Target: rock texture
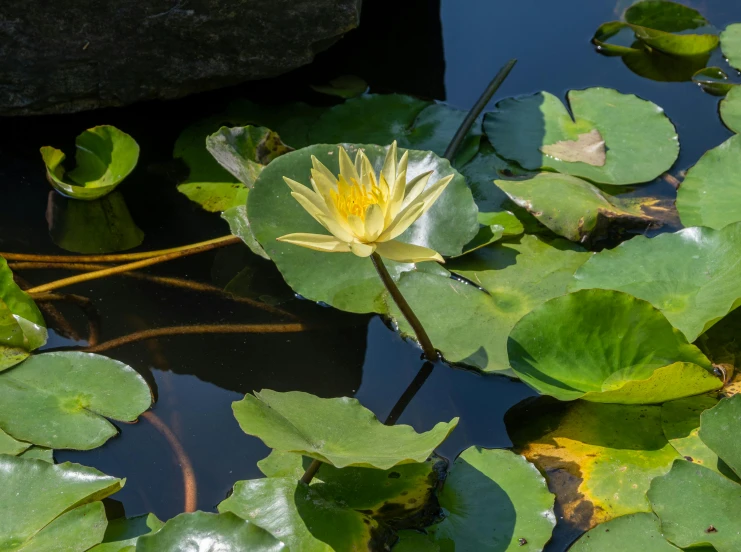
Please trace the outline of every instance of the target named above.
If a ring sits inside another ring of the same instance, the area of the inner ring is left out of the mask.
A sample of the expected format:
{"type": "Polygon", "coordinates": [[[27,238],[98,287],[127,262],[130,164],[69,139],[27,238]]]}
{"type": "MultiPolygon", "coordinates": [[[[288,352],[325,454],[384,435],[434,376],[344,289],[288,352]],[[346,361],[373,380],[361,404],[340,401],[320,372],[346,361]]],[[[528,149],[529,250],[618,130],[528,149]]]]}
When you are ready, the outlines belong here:
{"type": "Polygon", "coordinates": [[[315,54],[333,43],[359,22],[361,0],[66,0],[59,2],[4,2],[0,12],[0,115],[19,115],[69,112],[126,104],[152,98],[168,99],[244,81],[275,76],[311,62],[315,54]]]}

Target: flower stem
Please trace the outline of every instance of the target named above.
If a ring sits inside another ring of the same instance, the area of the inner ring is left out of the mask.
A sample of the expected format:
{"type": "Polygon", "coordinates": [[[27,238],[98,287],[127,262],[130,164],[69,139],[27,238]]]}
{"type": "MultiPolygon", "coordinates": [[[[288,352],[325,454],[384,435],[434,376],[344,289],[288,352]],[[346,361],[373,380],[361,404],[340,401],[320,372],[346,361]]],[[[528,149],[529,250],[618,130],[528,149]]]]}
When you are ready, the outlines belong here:
{"type": "Polygon", "coordinates": [[[242,240],[237,236],[229,235],[205,241],[173,248],[153,251],[123,254],[107,255],[40,255],[0,252],[0,256],[9,261],[29,261],[53,263],[78,262],[120,262],[133,261],[158,257],[163,255],[197,249],[201,250],[205,246],[212,246],[217,247],[234,243],[238,243],[242,240]]]}
{"type": "Polygon", "coordinates": [[[319,460],[314,459],[310,465],[302,476],[300,480],[302,483],[309,484],[318,471],[322,464],[323,463],[319,460]]]}
{"type": "Polygon", "coordinates": [[[383,283],[393,299],[412,328],[418,341],[422,348],[426,359],[433,362],[438,360],[438,355],[421,323],[405,299],[396,285],[385,266],[381,257],[376,253],[372,253],[371,259],[383,283]]]}
{"type": "Polygon", "coordinates": [[[54,290],[74,284],[95,279],[104,278],[116,274],[127,272],[156,264],[206,251],[234,243],[240,243],[241,239],[232,235],[232,239],[217,241],[205,242],[197,247],[190,247],[165,254],[130,263],[66,278],[52,282],[26,290],[29,293],[37,293],[54,290]]]}
{"type": "Polygon", "coordinates": [[[507,77],[515,65],[517,61],[516,59],[511,59],[503,66],[491,82],[471,109],[454,136],[444,154],[443,157],[452,161],[459,148],[473,124],[498,89],[507,77]]]}

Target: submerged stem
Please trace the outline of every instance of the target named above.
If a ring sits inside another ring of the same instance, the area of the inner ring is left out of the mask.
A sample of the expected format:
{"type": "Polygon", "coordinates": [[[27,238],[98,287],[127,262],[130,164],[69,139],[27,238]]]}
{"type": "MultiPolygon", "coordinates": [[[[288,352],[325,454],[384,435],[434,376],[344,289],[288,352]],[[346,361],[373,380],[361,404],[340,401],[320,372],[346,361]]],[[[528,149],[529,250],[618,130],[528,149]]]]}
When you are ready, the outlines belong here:
{"type": "Polygon", "coordinates": [[[123,254],[101,255],[38,255],[0,252],[0,256],[9,261],[29,261],[55,263],[76,262],[119,262],[132,261],[152,258],[174,253],[186,251],[193,249],[200,249],[206,246],[213,246],[208,249],[229,245],[233,243],[238,243],[242,240],[238,236],[229,235],[205,241],[167,249],[153,251],[123,254]]]}
{"type": "Polygon", "coordinates": [[[75,304],[83,311],[88,321],[88,346],[95,346],[98,344],[100,332],[100,316],[91,299],[80,295],[70,294],[44,293],[32,296],[35,302],[40,303],[60,301],[75,304]]]}
{"type": "Polygon", "coordinates": [[[194,247],[183,249],[166,254],[130,263],[66,278],[52,282],[26,290],[29,293],[37,293],[54,290],[74,284],[87,281],[107,277],[116,274],[127,272],[179,258],[203,252],[234,243],[239,243],[242,241],[237,237],[232,236],[230,240],[214,241],[194,247]]]}
{"type": "Polygon", "coordinates": [[[438,360],[438,355],[421,323],[399,290],[386,268],[380,255],[374,252],[370,257],[384,285],[408,322],[412,328],[423,350],[425,358],[430,361],[434,361],[438,360]]]}
{"type": "Polygon", "coordinates": [[[516,59],[511,59],[503,66],[468,113],[446,150],[443,157],[451,161],[454,157],[461,144],[475,121],[514,67],[517,61],[516,59]]]}

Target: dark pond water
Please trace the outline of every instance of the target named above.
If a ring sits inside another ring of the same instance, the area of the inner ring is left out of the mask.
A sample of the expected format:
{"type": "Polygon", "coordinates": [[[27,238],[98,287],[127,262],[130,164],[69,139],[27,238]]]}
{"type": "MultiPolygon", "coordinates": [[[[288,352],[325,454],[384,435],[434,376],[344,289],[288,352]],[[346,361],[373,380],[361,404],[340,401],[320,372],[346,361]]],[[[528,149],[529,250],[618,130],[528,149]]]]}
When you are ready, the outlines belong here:
{"type": "MultiPolygon", "coordinates": [[[[315,65],[275,80],[250,84],[169,103],[149,103],[123,109],[64,116],[0,120],[0,251],[64,254],[50,241],[45,214],[50,189],[45,180],[38,148],[49,143],[68,151],[79,131],[97,124],[113,124],[134,136],[143,150],[138,167],[121,188],[134,219],[147,235],[141,250],[170,247],[228,234],[228,227],[217,215],[206,213],[175,190],[169,165],[174,140],[185,125],[237,98],[325,101],[305,86],[340,74],[353,73],[365,78],[377,92],[396,91],[443,99],[460,108],[469,108],[502,63],[512,56],[520,60],[497,98],[545,90],[563,96],[568,89],[603,86],[638,95],[661,105],[678,129],[682,148],[673,173],[689,168],[706,151],[731,135],[717,117],[718,99],[704,93],[693,84],[656,82],[635,75],[618,59],[598,55],[589,41],[598,24],[618,17],[626,3],[613,0],[517,0],[443,0],[441,7],[432,2],[367,2],[362,29],[320,56],[315,65]],[[376,34],[385,10],[403,10],[381,37],[376,34]]],[[[326,322],[325,329],[293,334],[166,337],[112,349],[106,353],[135,367],[154,384],[158,398],[154,411],[180,439],[193,465],[198,486],[197,507],[212,511],[236,480],[259,477],[255,463],[269,452],[259,440],[243,435],[231,413],[231,402],[256,389],[301,390],[323,396],[355,396],[383,420],[422,366],[419,349],[403,341],[377,317],[346,315],[295,299],[285,306],[306,319],[326,322]]],[[[438,365],[398,420],[424,431],[440,421],[460,416],[460,425],[439,452],[450,460],[467,446],[504,447],[511,445],[502,421],[505,410],[532,393],[525,385],[498,377],[485,377],[438,365]]],[[[148,328],[189,324],[275,322],[275,316],[227,298],[173,288],[131,278],[117,277],[76,285],[66,290],[93,298],[102,317],[102,341],[148,328]]],[[[183,510],[183,488],[180,469],[167,442],[146,419],[137,424],[121,426],[121,435],[94,452],[57,452],[56,461],[77,461],[129,480],[117,497],[129,516],[151,511],[166,520],[183,510]]],[[[222,285],[245,266],[253,267],[255,278],[276,293],[287,293],[275,268],[235,246],[153,267],[149,272],[222,285]]],[[[685,2],[698,9],[719,28],[741,20],[741,3],[724,0],[685,2]]],[[[36,285],[70,274],[62,271],[37,270],[20,272],[26,280],[36,285]]],[[[561,551],[572,535],[562,531],[548,549],[561,551]]],[[[84,329],[83,320],[73,307],[60,307],[72,322],[84,329]]],[[[654,192],[669,195],[674,190],[664,181],[651,185],[654,192]]],[[[53,335],[48,348],[76,344],[53,335]]]]}

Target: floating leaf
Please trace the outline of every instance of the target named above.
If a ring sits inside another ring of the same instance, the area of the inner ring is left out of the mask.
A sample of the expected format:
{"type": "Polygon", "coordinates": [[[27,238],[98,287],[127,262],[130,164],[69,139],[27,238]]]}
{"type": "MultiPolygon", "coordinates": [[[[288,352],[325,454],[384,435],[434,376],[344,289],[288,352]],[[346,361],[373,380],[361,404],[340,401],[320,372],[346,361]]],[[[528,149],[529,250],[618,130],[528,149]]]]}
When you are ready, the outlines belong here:
{"type": "Polygon", "coordinates": [[[653,509],[661,520],[662,533],[668,540],[682,548],[710,544],[719,552],[735,552],[741,548],[741,517],[737,514],[741,508],[741,486],[720,474],[705,467],[683,460],[676,460],[667,475],[654,479],[647,495],[653,509]]]}
{"type": "Polygon", "coordinates": [[[522,457],[507,450],[488,450],[470,446],[455,460],[439,498],[447,517],[440,523],[427,529],[444,550],[454,550],[461,552],[541,551],[550,538],[556,522],[553,510],[554,497],[549,491],[541,473],[522,457]]]}
{"type": "Polygon", "coordinates": [[[622,291],[649,302],[663,313],[672,325],[684,333],[688,341],[693,341],[741,303],[741,222],[718,230],[700,227],[684,229],[672,234],[663,234],[652,238],[636,237],[611,250],[605,250],[593,256],[577,270],[571,289],[601,288],[622,291]]]}
{"type": "Polygon", "coordinates": [[[688,172],[678,191],[677,200],[677,207],[683,226],[703,226],[718,229],[735,222],[741,221],[741,186],[738,186],[737,176],[741,170],[741,135],[735,135],[720,145],[706,152],[688,172]]]}
{"type": "Polygon", "coordinates": [[[281,393],[269,390],[264,390],[254,395],[246,395],[243,400],[233,403],[233,410],[242,430],[261,439],[270,447],[280,451],[297,452],[341,468],[346,466],[369,467],[388,469],[398,464],[425,461],[436,447],[447,437],[457,424],[458,417],[447,423],[440,422],[430,431],[420,434],[407,425],[385,426],[355,399],[347,398],[323,399],[303,392],[291,392],[281,393]]]}
{"type": "Polygon", "coordinates": [[[722,381],[713,375],[709,360],[677,330],[673,328],[664,316],[647,302],[622,292],[590,288],[549,300],[526,315],[515,325],[509,337],[508,350],[511,366],[519,377],[539,392],[564,400],[583,398],[590,401],[630,404],[644,404],[659,403],[716,389],[722,386],[722,381]]]}
{"type": "Polygon", "coordinates": [[[96,354],[77,352],[56,352],[36,355],[12,369],[0,374],[0,428],[17,439],[51,448],[88,450],[100,446],[117,433],[116,428],[104,418],[132,422],[151,405],[152,397],[148,385],[136,371],[121,362],[96,354]]]}
{"type": "Polygon", "coordinates": [[[631,51],[621,56],[626,67],[639,76],[660,82],[689,82],[706,66],[710,58],[710,52],[692,56],[676,56],[664,53],[649,46],[639,41],[635,41],[631,47],[631,51]]]}
{"type": "Polygon", "coordinates": [[[73,200],[57,194],[50,193],[47,209],[47,220],[52,241],[58,246],[70,252],[86,254],[102,254],[128,250],[141,245],[145,233],[134,223],[123,196],[118,192],[114,192],[102,198],[84,202],[73,200]]]}
{"type": "Polygon", "coordinates": [[[604,166],[606,159],[605,141],[597,129],[594,129],[586,133],[578,135],[576,140],[568,140],[560,141],[550,145],[542,146],[540,149],[544,154],[562,161],[571,162],[582,162],[591,165],[600,167],[604,166]]]}
{"type": "Polygon", "coordinates": [[[5,454],[15,456],[19,455],[31,447],[30,443],[19,441],[15,439],[0,429],[0,454],[5,454]]]}
{"type": "Polygon", "coordinates": [[[680,56],[693,56],[709,52],[717,46],[719,40],[707,20],[698,11],[677,3],[664,0],[644,0],[634,4],[626,10],[624,16],[625,22],[616,21],[601,25],[592,41],[601,48],[613,53],[629,53],[627,48],[605,43],[613,36],[626,27],[632,30],[637,38],[649,46],[665,53],[680,56]]]}
{"type": "Polygon", "coordinates": [[[501,239],[521,235],[525,230],[521,221],[512,213],[508,211],[503,211],[494,213],[485,213],[479,212],[478,217],[478,221],[482,225],[477,234],[469,243],[464,246],[462,255],[464,255],[498,241],[501,239]]]}
{"type": "Polygon", "coordinates": [[[109,521],[105,533],[102,543],[92,548],[89,552],[134,552],[139,537],[143,535],[158,531],[164,524],[152,514],[138,516],[133,518],[121,518],[109,521]]]}
{"type": "Polygon", "coordinates": [[[66,155],[60,150],[49,146],[42,147],[41,152],[46,168],[47,179],[58,192],[74,199],[91,200],[102,197],[113,191],[131,172],[138,162],[139,146],[131,136],[110,125],[103,125],[91,128],[85,131],[76,138],[76,168],[66,173],[63,164],[66,155]]]}
{"type": "Polygon", "coordinates": [[[720,103],[719,109],[721,118],[726,126],[735,133],[741,133],[741,86],[733,86],[724,99],[720,103]]]}
{"type": "Polygon", "coordinates": [[[399,539],[393,548],[393,552],[441,552],[439,545],[428,535],[414,531],[409,530],[398,532],[399,539]]]}
{"type": "Polygon", "coordinates": [[[246,203],[249,189],[241,183],[225,182],[186,182],[177,186],[178,191],[194,202],[199,204],[203,209],[209,212],[222,212],[238,206],[244,206],[246,203]]]}
{"type": "Polygon", "coordinates": [[[44,345],[48,337],[44,320],[38,308],[30,296],[20,289],[14,280],[13,274],[4,258],[0,257],[0,372],[14,366],[28,357],[31,351],[44,345]]]}
{"type": "Polygon", "coordinates": [[[346,99],[354,98],[363,94],[367,91],[368,85],[363,79],[354,75],[343,75],[330,80],[327,85],[312,85],[311,88],[320,93],[335,96],[346,99]]]}
{"type": "Polygon", "coordinates": [[[700,439],[714,452],[734,471],[736,475],[741,476],[741,444],[733,437],[741,426],[741,394],[720,401],[716,406],[701,414],[701,428],[699,432],[700,439]]]}
{"type": "Polygon", "coordinates": [[[230,497],[221,503],[218,508],[220,512],[231,512],[266,530],[286,544],[290,550],[305,552],[329,552],[351,550],[381,550],[394,538],[390,530],[370,517],[327,500],[311,486],[300,483],[295,478],[269,478],[237,482],[230,497]]]}
{"type": "MultiPolygon", "coordinates": [[[[444,461],[429,460],[425,462],[399,465],[387,470],[357,467],[336,468],[329,464],[323,464],[312,481],[312,488],[329,500],[396,526],[413,516],[419,517],[426,510],[437,510],[432,501],[432,495],[438,483],[439,472],[444,469],[444,461]]],[[[268,477],[283,477],[298,480],[309,466],[312,459],[296,453],[279,452],[274,450],[268,457],[258,462],[258,467],[268,477]]]]}
{"type": "Polygon", "coordinates": [[[525,209],[547,227],[557,234],[577,242],[586,242],[601,234],[612,227],[644,229],[659,222],[644,210],[616,197],[608,195],[592,184],[577,177],[555,173],[543,172],[523,180],[495,180],[495,184],[507,194],[516,204],[525,209]]]}
{"type": "Polygon", "coordinates": [[[720,35],[720,43],[723,54],[734,68],[741,71],[741,23],[735,23],[728,26],[720,35]]]}
{"type": "Polygon", "coordinates": [[[231,513],[216,514],[203,512],[181,514],[166,522],[162,528],[157,532],[139,537],[136,547],[136,552],[200,552],[204,551],[233,552],[275,552],[287,549],[285,545],[263,529],[231,513]]]}
{"type": "MultiPolygon", "coordinates": [[[[232,234],[238,236],[249,248],[252,252],[265,259],[269,259],[269,257],[257,240],[252,230],[247,214],[247,206],[244,204],[226,209],[222,214],[222,218],[228,222],[232,234]]],[[[247,191],[245,188],[245,201],[247,191]]]]}
{"type": "Polygon", "coordinates": [[[48,463],[53,464],[54,460],[53,456],[54,452],[52,449],[45,448],[43,447],[33,446],[17,456],[22,458],[29,459],[41,460],[48,463]]]}
{"type": "Polygon", "coordinates": [[[505,416],[507,430],[516,450],[545,473],[552,491],[556,494],[561,513],[566,522],[582,530],[587,530],[601,522],[630,513],[651,511],[645,495],[652,479],[667,472],[678,455],[663,434],[661,424],[661,407],[601,404],[580,401],[565,403],[548,398],[528,400],[510,409],[505,416]]]}
{"type": "Polygon", "coordinates": [[[61,550],[72,552],[83,552],[101,541],[106,527],[106,521],[103,506],[99,501],[116,492],[123,486],[123,480],[107,476],[94,469],[69,463],[55,465],[41,461],[0,455],[0,549],[9,551],[22,550],[61,550]]]}
{"type": "Polygon", "coordinates": [[[497,105],[497,110],[486,114],[484,128],[491,143],[502,157],[516,162],[525,169],[532,170],[547,169],[588,179],[593,182],[614,185],[622,185],[649,182],[670,168],[678,156],[679,146],[675,129],[661,108],[650,102],[606,88],[592,88],[584,90],[572,90],[567,95],[571,114],[556,96],[543,91],[535,95],[502,100],[497,105]],[[604,139],[607,150],[604,166],[595,166],[580,162],[563,161],[542,153],[541,149],[563,141],[578,140],[580,136],[596,129],[604,139]]]}
{"type": "MultiPolygon", "coordinates": [[[[484,291],[451,278],[431,274],[408,273],[399,281],[400,289],[429,334],[433,343],[449,362],[465,364],[487,372],[499,372],[509,370],[506,346],[509,333],[516,322],[529,311],[546,300],[564,293],[573,273],[589,256],[579,248],[563,240],[556,240],[550,243],[533,236],[522,236],[518,242],[503,243],[484,248],[457,259],[449,265],[452,270],[485,289],[484,291]]],[[[395,305],[389,302],[391,313],[403,334],[413,338],[413,332],[395,305]]]]}
{"type": "Polygon", "coordinates": [[[720,68],[716,67],[705,67],[695,72],[692,77],[693,82],[700,85],[703,90],[712,95],[723,96],[738,85],[729,82],[727,73],[720,68]]]}
{"type": "MultiPolygon", "coordinates": [[[[326,233],[325,229],[309,215],[291,195],[291,190],[283,180],[284,175],[308,186],[313,154],[335,174],[339,174],[337,146],[316,145],[281,156],[265,168],[250,195],[248,206],[248,216],[254,235],[281,272],[289,285],[299,294],[314,301],[322,301],[339,309],[354,312],[383,312],[385,307],[381,299],[384,288],[370,260],[347,253],[325,253],[276,241],[277,237],[296,232],[326,233]]],[[[409,150],[408,180],[424,172],[433,171],[430,182],[435,182],[449,174],[455,175],[445,191],[429,210],[397,239],[401,241],[431,248],[443,255],[458,255],[478,230],[477,209],[463,178],[444,160],[431,153],[409,150]]],[[[361,147],[378,172],[388,149],[373,145],[346,145],[351,151],[361,147]]],[[[401,272],[412,270],[414,265],[389,261],[386,266],[396,280],[401,272]]]]}
{"type": "Polygon", "coordinates": [[[627,549],[645,552],[676,552],[681,550],[665,540],[661,532],[658,518],[653,513],[635,513],[613,519],[590,530],[571,546],[570,552],[623,552],[627,549]]]}

